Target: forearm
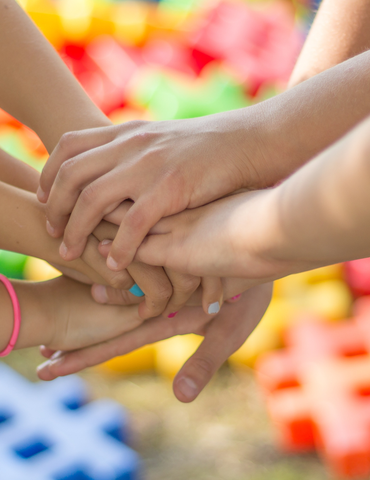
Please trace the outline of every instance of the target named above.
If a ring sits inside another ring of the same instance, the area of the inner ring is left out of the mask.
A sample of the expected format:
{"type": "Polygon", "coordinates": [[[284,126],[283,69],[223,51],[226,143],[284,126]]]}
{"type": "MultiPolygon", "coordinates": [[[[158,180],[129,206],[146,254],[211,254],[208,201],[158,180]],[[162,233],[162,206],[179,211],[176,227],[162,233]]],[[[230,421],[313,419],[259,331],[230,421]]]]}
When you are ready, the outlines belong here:
{"type": "Polygon", "coordinates": [[[34,130],[39,135],[49,152],[54,148],[63,133],[70,131],[103,126],[112,124],[106,117],[92,102],[54,50],[19,5],[13,0],[0,0],[0,63],[2,67],[0,78],[0,107],[34,130]]]}
{"type": "Polygon", "coordinates": [[[306,270],[326,265],[370,256],[370,213],[369,209],[370,199],[370,117],[344,138],[304,167],[276,189],[270,192],[270,213],[266,213],[265,219],[269,216],[269,224],[265,232],[272,241],[273,245],[267,256],[285,264],[288,270],[285,274],[306,270]]]}
{"type": "Polygon", "coordinates": [[[25,163],[17,159],[0,149],[0,181],[18,188],[35,193],[38,187],[40,175],[38,171],[25,163]]]}
{"type": "Polygon", "coordinates": [[[365,51],[370,48],[370,0],[324,0],[319,9],[288,85],[293,86],[321,72],[365,51]]]}
{"type": "MultiPolygon", "coordinates": [[[[29,282],[15,281],[11,281],[16,293],[19,301],[21,313],[21,326],[18,339],[16,343],[15,349],[25,348],[47,343],[50,339],[52,333],[51,329],[52,325],[51,320],[45,312],[43,297],[47,292],[48,287],[42,284],[37,284],[29,282]]],[[[10,339],[13,327],[13,310],[11,300],[5,286],[1,283],[0,288],[1,322],[0,320],[0,352],[6,347],[10,339]]]]}
{"type": "MultiPolygon", "coordinates": [[[[246,116],[247,127],[251,122],[263,155],[256,155],[260,170],[267,175],[265,184],[270,185],[287,176],[342,136],[370,113],[370,85],[368,81],[370,73],[370,50],[315,76],[278,96],[252,107],[251,115],[246,116]]],[[[248,144],[245,138],[244,143],[244,150],[248,153],[248,144]]]]}

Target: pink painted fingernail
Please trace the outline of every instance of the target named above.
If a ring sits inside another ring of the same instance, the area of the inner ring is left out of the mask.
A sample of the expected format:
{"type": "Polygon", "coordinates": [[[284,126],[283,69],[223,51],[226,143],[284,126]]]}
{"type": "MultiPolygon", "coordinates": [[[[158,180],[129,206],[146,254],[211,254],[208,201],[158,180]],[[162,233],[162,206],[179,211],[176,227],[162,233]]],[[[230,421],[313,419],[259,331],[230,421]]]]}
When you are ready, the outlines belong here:
{"type": "Polygon", "coordinates": [[[47,232],[52,236],[54,236],[55,232],[55,228],[53,227],[52,226],[48,220],[47,219],[46,226],[47,232]]]}
{"type": "Polygon", "coordinates": [[[110,255],[107,260],[107,265],[109,269],[116,270],[118,268],[118,264],[110,255]]]}
{"type": "Polygon", "coordinates": [[[172,318],[176,316],[178,312],[177,310],[176,312],[170,313],[168,316],[168,318],[172,318]]]}
{"type": "Polygon", "coordinates": [[[62,242],[60,246],[59,252],[62,258],[65,258],[67,256],[68,250],[68,249],[64,242],[62,242]]]}
{"type": "Polygon", "coordinates": [[[241,294],[239,294],[235,296],[230,298],[230,300],[236,300],[240,298],[241,296],[241,294]]]}

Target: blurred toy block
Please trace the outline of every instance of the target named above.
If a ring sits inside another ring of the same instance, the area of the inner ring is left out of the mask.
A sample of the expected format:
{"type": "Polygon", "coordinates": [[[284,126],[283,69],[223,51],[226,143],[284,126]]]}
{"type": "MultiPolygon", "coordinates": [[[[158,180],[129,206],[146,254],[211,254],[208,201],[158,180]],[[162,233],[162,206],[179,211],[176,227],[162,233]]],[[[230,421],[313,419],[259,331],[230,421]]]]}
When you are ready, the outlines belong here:
{"type": "Polygon", "coordinates": [[[23,279],[36,282],[50,280],[57,277],[62,273],[45,261],[37,258],[31,257],[27,257],[23,270],[23,279]]]}
{"type": "Polygon", "coordinates": [[[23,273],[27,260],[27,256],[18,253],[2,250],[0,250],[0,273],[10,278],[17,279],[23,279],[23,273]]]}
{"type": "Polygon", "coordinates": [[[303,39],[295,27],[293,7],[286,2],[277,2],[267,7],[251,8],[245,2],[220,1],[215,8],[210,10],[208,17],[201,28],[194,33],[193,43],[195,55],[203,54],[213,59],[222,60],[237,73],[238,77],[249,86],[250,93],[254,94],[260,86],[266,83],[284,82],[288,80],[303,42],[303,39]]]}
{"type": "Polygon", "coordinates": [[[189,118],[202,116],[243,107],[249,104],[242,87],[225,72],[216,66],[213,67],[203,71],[201,76],[194,80],[185,75],[166,72],[166,74],[155,70],[142,70],[139,76],[133,78],[130,100],[134,105],[146,106],[157,120],[189,118]]]}
{"type": "Polygon", "coordinates": [[[89,393],[83,381],[77,376],[60,378],[48,384],[33,384],[24,379],[4,364],[0,363],[0,382],[2,386],[0,394],[0,454],[1,478],[17,480],[94,480],[133,480],[138,478],[140,464],[138,454],[122,442],[128,437],[128,421],[127,414],[122,406],[111,400],[100,400],[88,403],[89,393]]]}
{"type": "Polygon", "coordinates": [[[256,374],[258,383],[266,395],[269,413],[278,431],[279,443],[283,449],[293,452],[317,449],[333,473],[344,478],[362,478],[370,475],[370,298],[356,308],[357,315],[354,319],[334,324],[326,324],[314,318],[303,319],[289,329],[286,334],[286,349],[267,354],[260,358],[256,365],[256,374]]]}
{"type": "Polygon", "coordinates": [[[345,263],[345,277],[348,284],[351,290],[355,296],[370,295],[370,258],[364,258],[362,259],[356,260],[345,263]]]}
{"type": "Polygon", "coordinates": [[[122,356],[116,357],[104,363],[98,367],[100,370],[107,372],[107,371],[116,373],[129,375],[130,374],[135,374],[148,372],[152,372],[155,370],[156,358],[156,347],[154,344],[150,344],[122,356]]]}
{"type": "Polygon", "coordinates": [[[183,365],[195,352],[203,340],[203,337],[193,334],[184,335],[178,336],[156,343],[156,371],[160,374],[171,379],[174,378],[183,365]]]}
{"type": "Polygon", "coordinates": [[[47,0],[29,0],[19,3],[24,3],[24,7],[27,13],[35,23],[50,43],[57,49],[61,47],[65,41],[65,35],[63,31],[61,18],[56,5],[54,2],[47,0]]]}

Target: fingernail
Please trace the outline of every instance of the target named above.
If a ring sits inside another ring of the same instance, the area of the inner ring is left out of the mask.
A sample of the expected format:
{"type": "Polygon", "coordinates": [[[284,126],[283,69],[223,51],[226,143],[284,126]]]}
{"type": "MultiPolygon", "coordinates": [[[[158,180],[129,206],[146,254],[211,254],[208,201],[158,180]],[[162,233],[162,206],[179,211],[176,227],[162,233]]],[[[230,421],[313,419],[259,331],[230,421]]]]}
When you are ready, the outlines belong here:
{"type": "Polygon", "coordinates": [[[111,270],[116,270],[118,268],[118,264],[110,255],[107,260],[107,264],[108,268],[113,269],[111,270]]]}
{"type": "Polygon", "coordinates": [[[145,294],[137,284],[134,284],[128,291],[137,297],[141,297],[145,295],[145,294]]]}
{"type": "Polygon", "coordinates": [[[105,240],[101,241],[101,245],[107,245],[112,243],[112,240],[107,239],[103,239],[105,240]]]}
{"type": "Polygon", "coordinates": [[[176,316],[178,312],[177,310],[176,312],[170,313],[168,316],[168,318],[172,318],[176,316]]]}
{"type": "Polygon", "coordinates": [[[177,383],[177,387],[184,396],[188,398],[193,398],[197,395],[199,390],[195,382],[191,379],[187,377],[182,377],[177,383]]]}
{"type": "Polygon", "coordinates": [[[49,360],[54,360],[58,359],[62,356],[62,352],[60,351],[56,351],[50,358],[49,360]]]}
{"type": "Polygon", "coordinates": [[[239,294],[235,296],[230,298],[230,300],[236,300],[240,298],[241,296],[241,294],[239,294]]]}
{"type": "Polygon", "coordinates": [[[39,186],[37,190],[37,196],[38,200],[42,202],[46,200],[46,193],[42,190],[43,189],[39,186]]]}
{"type": "Polygon", "coordinates": [[[68,249],[64,242],[62,242],[60,246],[59,252],[61,257],[64,258],[67,256],[68,250],[68,249]]]}
{"type": "Polygon", "coordinates": [[[104,304],[108,302],[107,291],[105,286],[103,285],[95,285],[94,288],[93,293],[94,291],[93,297],[95,301],[99,303],[104,304]]]}
{"type": "Polygon", "coordinates": [[[47,220],[46,224],[46,228],[48,233],[53,236],[55,233],[55,228],[53,227],[52,226],[48,220],[47,220]]]}
{"type": "Polygon", "coordinates": [[[60,366],[64,361],[64,356],[57,358],[54,360],[48,360],[37,367],[37,372],[38,372],[46,368],[49,368],[53,366],[60,366]]]}
{"type": "Polygon", "coordinates": [[[208,308],[208,314],[215,314],[219,312],[220,310],[220,306],[219,302],[215,302],[211,304],[210,304],[208,308]]]}

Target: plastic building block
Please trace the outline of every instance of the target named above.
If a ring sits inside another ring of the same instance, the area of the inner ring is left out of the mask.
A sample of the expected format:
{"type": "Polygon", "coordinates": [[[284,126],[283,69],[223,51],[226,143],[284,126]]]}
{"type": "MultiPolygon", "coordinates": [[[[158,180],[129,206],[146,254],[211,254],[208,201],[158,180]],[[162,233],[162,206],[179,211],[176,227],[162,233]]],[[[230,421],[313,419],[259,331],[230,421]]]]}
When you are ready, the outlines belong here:
{"type": "Polygon", "coordinates": [[[152,112],[154,117],[159,120],[188,118],[197,117],[248,106],[249,102],[241,86],[236,83],[231,76],[216,66],[202,71],[202,76],[193,81],[187,75],[165,74],[159,71],[142,71],[140,78],[136,78],[130,98],[133,102],[146,107],[152,112]]]}
{"type": "Polygon", "coordinates": [[[280,444],[283,449],[293,452],[317,449],[332,472],[336,475],[346,478],[366,478],[370,472],[370,298],[362,299],[355,309],[356,317],[352,320],[334,324],[326,324],[314,319],[307,319],[289,329],[286,336],[286,350],[267,354],[259,359],[256,366],[257,381],[266,395],[269,413],[278,431],[280,444]]]}
{"type": "Polygon", "coordinates": [[[370,258],[365,258],[348,262],[345,265],[345,277],[348,284],[352,291],[355,296],[370,295],[370,258]]]}
{"type": "Polygon", "coordinates": [[[37,258],[32,257],[28,257],[25,264],[23,272],[23,278],[30,281],[44,281],[52,279],[57,277],[61,275],[61,272],[56,269],[45,261],[37,258]]]}
{"type": "Polygon", "coordinates": [[[242,2],[221,1],[210,13],[202,29],[194,33],[193,44],[195,52],[206,54],[211,58],[223,61],[237,73],[241,81],[249,85],[250,91],[253,95],[263,83],[287,82],[294,65],[302,44],[303,39],[295,27],[292,9],[287,4],[277,3],[265,9],[253,9],[242,2]]]}
{"type": "Polygon", "coordinates": [[[125,355],[114,358],[104,363],[98,367],[100,370],[114,372],[122,374],[136,374],[146,372],[153,372],[155,369],[155,364],[156,348],[154,344],[150,344],[125,355]]]}
{"type": "Polygon", "coordinates": [[[27,259],[25,255],[20,254],[3,250],[0,250],[0,273],[10,278],[19,279],[23,279],[23,272],[27,259]]]}
{"type": "Polygon", "coordinates": [[[188,334],[174,337],[157,343],[156,346],[157,351],[156,354],[156,371],[162,375],[171,379],[174,378],[183,365],[188,359],[197,349],[203,340],[203,337],[193,334],[188,334]]]}
{"type": "Polygon", "coordinates": [[[122,406],[110,400],[99,400],[87,404],[89,395],[84,382],[77,376],[61,378],[50,383],[31,384],[4,364],[0,362],[0,382],[2,387],[0,394],[0,479],[27,480],[133,480],[139,477],[139,458],[136,452],[123,443],[127,438],[127,415],[122,406]]]}

